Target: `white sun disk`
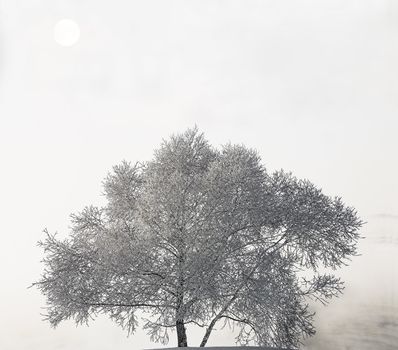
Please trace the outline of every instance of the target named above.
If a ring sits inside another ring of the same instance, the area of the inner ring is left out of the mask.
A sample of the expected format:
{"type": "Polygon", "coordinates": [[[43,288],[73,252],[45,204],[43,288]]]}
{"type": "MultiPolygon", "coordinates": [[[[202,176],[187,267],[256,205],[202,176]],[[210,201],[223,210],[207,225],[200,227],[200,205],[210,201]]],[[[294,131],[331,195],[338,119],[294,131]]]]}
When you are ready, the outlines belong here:
{"type": "Polygon", "coordinates": [[[55,24],[54,31],[54,39],[59,45],[68,47],[76,44],[79,39],[80,35],[80,29],[77,23],[70,19],[62,19],[55,24]]]}

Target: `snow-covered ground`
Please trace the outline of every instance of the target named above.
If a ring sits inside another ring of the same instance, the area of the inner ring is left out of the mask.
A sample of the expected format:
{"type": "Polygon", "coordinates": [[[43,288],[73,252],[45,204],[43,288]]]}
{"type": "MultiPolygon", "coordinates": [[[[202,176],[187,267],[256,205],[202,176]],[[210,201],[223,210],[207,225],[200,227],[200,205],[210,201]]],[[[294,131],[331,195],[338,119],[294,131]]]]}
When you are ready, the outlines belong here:
{"type": "MultiPolygon", "coordinates": [[[[188,347],[183,349],[191,349],[214,350],[283,350],[281,349],[266,347],[247,346],[245,347],[236,346],[234,347],[201,347],[188,347]]],[[[152,349],[155,350],[173,350],[182,349],[177,347],[177,348],[157,349],[152,349]]]]}

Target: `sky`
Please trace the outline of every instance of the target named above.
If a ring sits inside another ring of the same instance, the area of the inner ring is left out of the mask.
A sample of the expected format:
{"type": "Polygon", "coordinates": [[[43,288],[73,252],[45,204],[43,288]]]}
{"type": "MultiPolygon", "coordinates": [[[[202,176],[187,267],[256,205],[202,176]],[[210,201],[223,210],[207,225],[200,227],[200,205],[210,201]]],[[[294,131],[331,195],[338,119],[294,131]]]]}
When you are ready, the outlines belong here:
{"type": "MultiPolygon", "coordinates": [[[[317,309],[317,335],[306,344],[308,349],[361,349],[393,349],[398,340],[397,272],[398,252],[398,164],[397,160],[398,138],[398,2],[382,0],[302,0],[224,0],[155,1],[55,0],[0,0],[0,191],[1,229],[0,348],[10,350],[35,349],[139,349],[155,347],[141,331],[130,337],[105,318],[100,317],[88,327],[78,327],[67,321],[54,330],[41,320],[45,299],[35,290],[26,288],[40,277],[42,252],[35,243],[44,237],[43,228],[68,236],[69,214],[80,210],[86,205],[103,203],[101,183],[112,167],[124,160],[149,160],[163,139],[196,124],[214,146],[238,142],[257,149],[268,171],[284,169],[313,182],[327,194],[341,196],[348,205],[355,207],[366,224],[362,231],[364,238],[360,244],[360,256],[341,272],[347,287],[344,295],[326,308],[317,309]],[[53,32],[61,19],[71,19],[78,27],[81,35],[73,46],[61,46],[53,32]]],[[[230,345],[234,343],[232,333],[226,330],[212,335],[209,345],[230,345]]],[[[194,329],[190,333],[193,342],[198,342],[201,333],[194,329]]]]}

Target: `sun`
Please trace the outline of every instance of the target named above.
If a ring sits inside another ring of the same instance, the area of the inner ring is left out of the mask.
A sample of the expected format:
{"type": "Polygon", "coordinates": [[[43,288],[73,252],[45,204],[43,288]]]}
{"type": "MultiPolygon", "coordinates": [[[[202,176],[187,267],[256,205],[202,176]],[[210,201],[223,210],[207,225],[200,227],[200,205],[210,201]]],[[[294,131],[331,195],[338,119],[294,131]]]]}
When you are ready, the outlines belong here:
{"type": "Polygon", "coordinates": [[[68,47],[72,46],[77,43],[80,37],[80,29],[78,24],[74,21],[70,19],[63,19],[58,21],[54,27],[54,38],[57,43],[62,46],[68,47]]]}

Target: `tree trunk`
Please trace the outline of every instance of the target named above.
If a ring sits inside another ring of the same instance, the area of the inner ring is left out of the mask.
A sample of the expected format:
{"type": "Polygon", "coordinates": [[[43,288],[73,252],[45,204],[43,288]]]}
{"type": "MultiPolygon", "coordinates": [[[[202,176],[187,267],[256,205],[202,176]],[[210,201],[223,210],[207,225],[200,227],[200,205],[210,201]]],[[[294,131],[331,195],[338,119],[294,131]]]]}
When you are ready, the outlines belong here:
{"type": "Polygon", "coordinates": [[[206,330],[206,332],[200,345],[200,347],[205,347],[206,344],[213,329],[215,325],[219,318],[217,318],[217,317],[213,319],[209,326],[206,330]]]}
{"type": "Polygon", "coordinates": [[[178,343],[178,347],[188,347],[187,340],[186,330],[183,320],[177,320],[176,324],[177,336],[178,343]]]}
{"type": "Polygon", "coordinates": [[[224,313],[227,311],[231,304],[235,301],[238,296],[239,288],[233,296],[220,311],[216,316],[211,322],[207,328],[203,339],[200,345],[200,347],[204,347],[205,346],[214,327],[217,321],[222,318],[224,313]]]}

